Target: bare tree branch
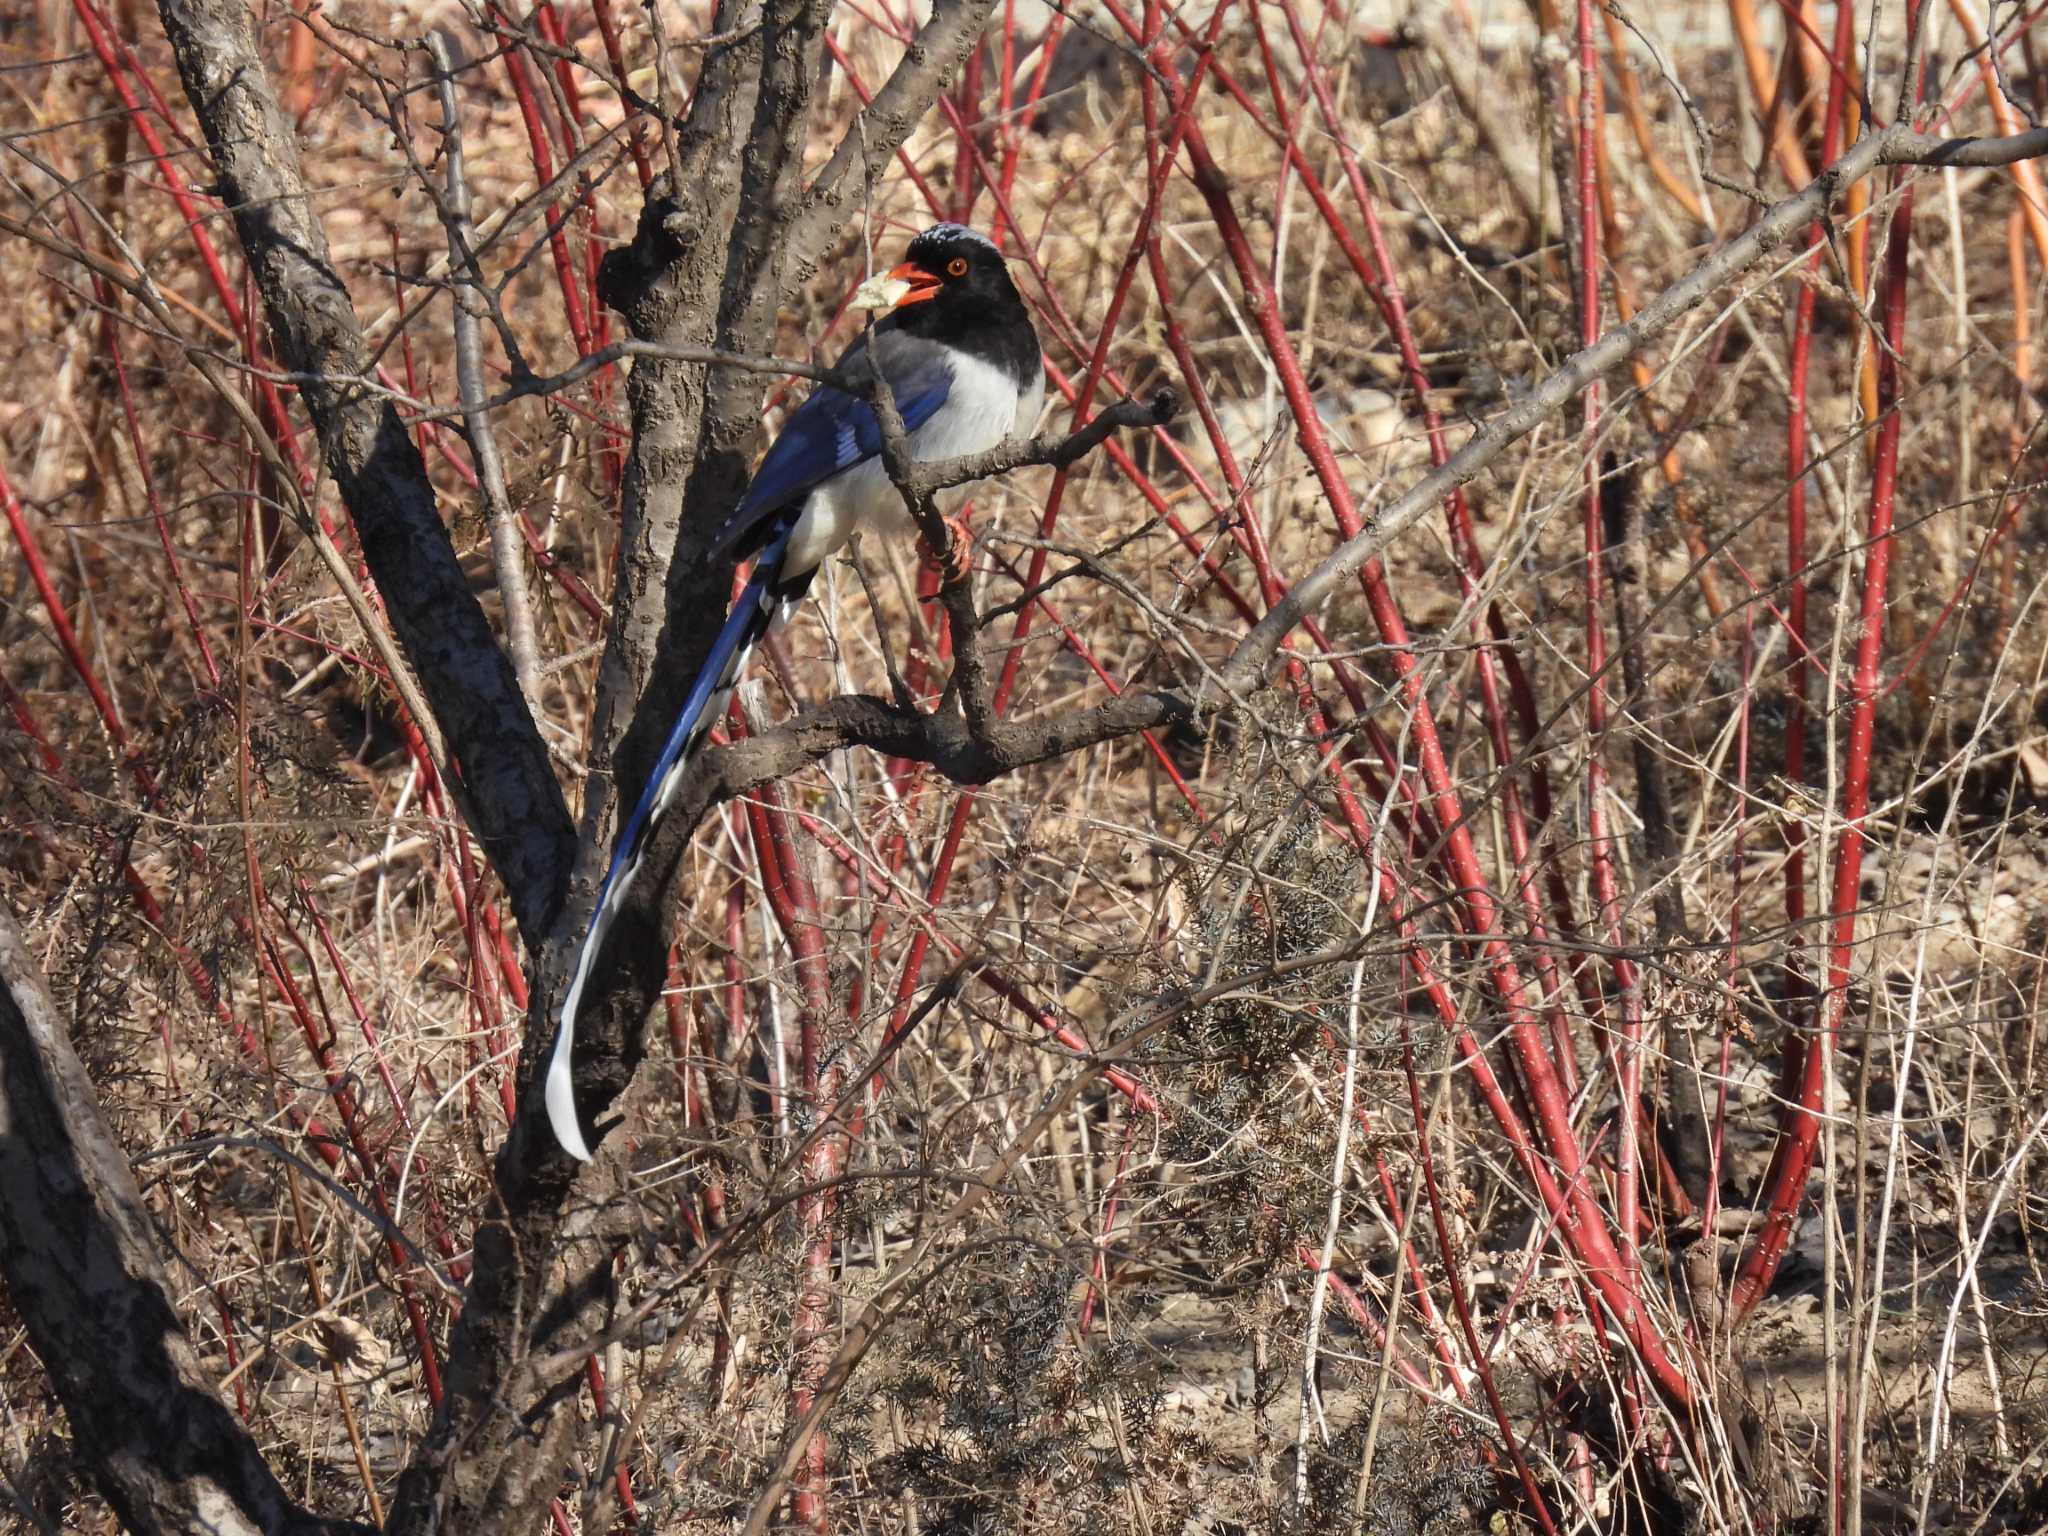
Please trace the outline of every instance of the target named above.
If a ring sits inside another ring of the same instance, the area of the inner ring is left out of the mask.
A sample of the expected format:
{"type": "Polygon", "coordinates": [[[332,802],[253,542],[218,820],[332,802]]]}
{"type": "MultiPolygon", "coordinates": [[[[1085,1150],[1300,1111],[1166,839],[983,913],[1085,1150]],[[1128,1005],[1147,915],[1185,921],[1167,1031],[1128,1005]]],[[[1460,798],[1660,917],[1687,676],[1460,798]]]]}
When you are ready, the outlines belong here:
{"type": "Polygon", "coordinates": [[[440,206],[449,241],[454,300],[453,333],[461,410],[491,534],[492,557],[504,613],[507,647],[518,682],[531,708],[539,709],[540,662],[525,571],[526,552],[518,529],[485,390],[482,327],[489,307],[484,296],[484,279],[476,257],[460,115],[456,96],[453,66],[445,37],[437,31],[428,38],[441,110],[447,186],[440,206]]]}
{"type": "Polygon", "coordinates": [[[1065,470],[1081,460],[1118,430],[1166,427],[1181,413],[1180,395],[1170,387],[1161,387],[1145,400],[1127,399],[1107,407],[1084,426],[1064,436],[1046,432],[1035,437],[1013,439],[982,453],[940,460],[915,461],[905,465],[898,487],[913,497],[929,497],[940,491],[1027,467],[1046,466],[1065,470]]]}
{"type": "Polygon", "coordinates": [[[1883,165],[1998,166],[2048,154],[2048,128],[1997,138],[1942,138],[1895,125],[1868,136],[1796,194],[1770,207],[1749,229],[1708,256],[1694,270],[1662,292],[1627,324],[1617,326],[1545,377],[1510,408],[1487,422],[1448,460],[1378,513],[1358,535],[1337,548],[1305,577],[1242,640],[1221,672],[1234,692],[1252,686],[1289,633],[1416,521],[1433,512],[1453,490],[1473,480],[1498,454],[1579,396],[1589,385],[1628,360],[1690,310],[1699,307],[1728,282],[1758,264],[1823,214],[1842,191],[1883,165]]]}
{"type": "Polygon", "coordinates": [[[559,786],[510,664],[461,572],[418,449],[391,406],[338,381],[367,370],[369,350],[345,286],[329,261],[326,237],[308,196],[295,137],[255,53],[249,13],[239,0],[161,0],[159,9],[185,88],[209,145],[220,194],[229,206],[282,358],[307,380],[302,391],[334,477],[384,601],[458,764],[469,805],[529,944],[538,945],[561,901],[574,848],[573,831],[559,786]]]}
{"type": "Polygon", "coordinates": [[[861,114],[807,190],[804,209],[790,235],[792,249],[804,253],[805,263],[812,261],[853,205],[861,189],[880,178],[931,104],[936,88],[953,78],[979,40],[994,6],[989,0],[968,0],[964,3],[934,5],[931,21],[915,35],[903,60],[861,114]]]}
{"type": "MultiPolygon", "coordinates": [[[[808,271],[835,223],[804,198],[799,176],[826,10],[814,0],[770,4],[756,33],[740,29],[744,6],[724,4],[712,24],[735,41],[707,51],[667,179],[651,190],[632,243],[609,253],[599,272],[600,292],[637,342],[680,355],[647,357],[627,381],[634,440],[622,487],[620,564],[594,727],[577,894],[557,920],[533,994],[522,1061],[528,1084],[545,1064],[559,983],[589,910],[609,842],[599,835],[615,802],[637,794],[687,684],[723,616],[729,571],[697,557],[693,542],[744,489],[747,449],[758,428],[758,384],[746,363],[708,367],[696,349],[754,360],[768,351],[786,287],[808,271]]],[[[446,1397],[401,1487],[391,1531],[531,1525],[539,1521],[571,1446],[576,1414],[560,1383],[517,1372],[522,1361],[558,1356],[601,1328],[607,1304],[607,1252],[594,1242],[562,1260],[579,1170],[553,1142],[536,1092],[522,1092],[517,1117],[496,1162],[496,1208],[477,1233],[475,1278],[451,1345],[446,1397]]],[[[643,1050],[644,1021],[665,977],[664,919],[681,843],[662,841],[614,927],[610,966],[578,1019],[577,1088],[584,1103],[608,1103],[629,1082],[643,1050]]],[[[883,93],[901,117],[865,126],[870,151],[891,155],[978,38],[993,0],[959,0],[940,6],[883,93]]]]}
{"type": "MultiPolygon", "coordinates": [[[[871,381],[870,399],[881,433],[881,457],[890,477],[934,557],[952,571],[955,530],[937,510],[937,492],[1027,464],[1052,464],[1063,468],[1079,460],[1120,426],[1164,426],[1179,412],[1179,397],[1170,389],[1160,389],[1149,402],[1121,401],[1061,442],[1046,438],[1009,441],[983,453],[930,462],[913,461],[906,428],[885,377],[877,370],[871,381]]],[[[963,566],[941,584],[940,596],[955,643],[953,684],[969,734],[993,764],[1015,757],[1014,767],[1034,758],[1008,738],[995,705],[979,637],[982,625],[963,566]]],[[[989,776],[1009,769],[993,766],[989,776]]]]}
{"type": "Polygon", "coordinates": [[[682,792],[677,813],[685,816],[700,803],[703,810],[796,771],[848,746],[863,746],[885,755],[928,764],[957,784],[985,784],[1005,774],[1145,730],[1196,722],[1201,712],[1193,700],[1165,690],[1131,690],[1091,710],[1058,714],[1042,722],[1024,723],[997,718],[981,729],[955,713],[924,714],[868,695],[841,695],[802,713],[784,725],[707,752],[701,777],[705,782],[682,792]]]}
{"type": "MultiPolygon", "coordinates": [[[[718,629],[729,593],[729,568],[703,560],[698,543],[745,491],[748,449],[758,430],[757,360],[769,350],[780,299],[788,285],[807,274],[836,223],[798,183],[801,157],[785,147],[735,161],[730,145],[787,133],[773,112],[742,129],[747,85],[713,52],[679,142],[683,168],[649,195],[632,243],[608,254],[600,274],[601,295],[624,316],[634,341],[665,352],[637,365],[628,384],[634,443],[623,486],[621,569],[600,692],[584,824],[594,832],[558,951],[565,956],[593,899],[606,841],[598,836],[615,798],[628,803],[637,794],[700,660],[718,629]]],[[[661,929],[674,862],[656,858],[631,896],[613,952],[646,964],[645,975],[611,974],[612,988],[586,999],[579,1024],[579,1098],[602,1103],[621,1092],[638,1058],[639,1024],[660,983],[661,929]]],[[[883,157],[893,153],[979,37],[993,0],[957,0],[940,6],[876,99],[876,105],[847,137],[883,157]]],[[[777,113],[806,114],[820,38],[803,8],[792,2],[767,16],[758,46],[772,59],[752,88],[775,95],[777,113]],[[778,51],[792,48],[811,62],[796,69],[778,51]]],[[[544,1044],[552,1023],[539,1012],[536,1038],[544,1044]]]]}
{"type": "Polygon", "coordinates": [[[10,1299],[62,1403],[87,1467],[126,1528],[145,1535],[208,1531],[223,1536],[335,1536],[368,1531],[354,1522],[325,1520],[296,1506],[276,1480],[247,1432],[220,1400],[171,1300],[151,1216],[32,955],[8,908],[0,906],[0,1256],[10,1299]]]}

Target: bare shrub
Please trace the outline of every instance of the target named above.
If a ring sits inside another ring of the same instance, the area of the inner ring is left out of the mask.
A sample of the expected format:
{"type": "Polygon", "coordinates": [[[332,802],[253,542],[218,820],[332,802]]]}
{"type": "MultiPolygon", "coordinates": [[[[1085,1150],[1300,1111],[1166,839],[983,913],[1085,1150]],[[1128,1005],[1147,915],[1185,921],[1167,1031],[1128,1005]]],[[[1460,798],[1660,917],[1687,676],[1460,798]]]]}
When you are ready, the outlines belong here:
{"type": "Polygon", "coordinates": [[[155,15],[78,0],[1,22],[0,256],[14,316],[1,395],[0,876],[0,1175],[9,1520],[26,1529],[152,1528],[457,1530],[1326,1531],[2036,1530],[2048,1505],[2040,1459],[2044,705],[2038,373],[2032,327],[2047,250],[2035,13],[1972,6],[1140,7],[737,5],[277,8],[162,0],[155,15]],[[566,970],[613,842],[733,590],[706,546],[761,444],[854,333],[844,300],[920,226],[949,217],[991,232],[1035,310],[1053,405],[1039,441],[971,467],[893,466],[913,507],[978,468],[971,575],[952,582],[879,536],[831,563],[682,786],[586,1002],[576,1090],[605,1135],[588,1170],[556,1149],[536,1101],[566,970]]]}

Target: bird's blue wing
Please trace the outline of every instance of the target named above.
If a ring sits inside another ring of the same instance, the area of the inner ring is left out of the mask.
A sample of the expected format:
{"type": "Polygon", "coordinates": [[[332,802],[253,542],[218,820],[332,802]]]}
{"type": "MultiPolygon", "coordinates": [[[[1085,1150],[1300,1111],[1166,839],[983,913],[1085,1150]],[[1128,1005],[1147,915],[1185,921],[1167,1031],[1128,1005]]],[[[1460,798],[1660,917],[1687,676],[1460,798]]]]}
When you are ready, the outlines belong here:
{"type": "MultiPolygon", "coordinates": [[[[745,544],[748,535],[776,512],[795,503],[832,476],[879,455],[882,444],[880,427],[869,401],[820,384],[789,419],[763,459],[742,502],[713,540],[717,553],[745,544]]],[[[931,419],[945,404],[953,383],[953,371],[942,348],[917,338],[884,333],[877,350],[905,429],[915,431],[931,419]]],[[[836,366],[858,387],[871,377],[868,348],[857,342],[836,366]]]]}

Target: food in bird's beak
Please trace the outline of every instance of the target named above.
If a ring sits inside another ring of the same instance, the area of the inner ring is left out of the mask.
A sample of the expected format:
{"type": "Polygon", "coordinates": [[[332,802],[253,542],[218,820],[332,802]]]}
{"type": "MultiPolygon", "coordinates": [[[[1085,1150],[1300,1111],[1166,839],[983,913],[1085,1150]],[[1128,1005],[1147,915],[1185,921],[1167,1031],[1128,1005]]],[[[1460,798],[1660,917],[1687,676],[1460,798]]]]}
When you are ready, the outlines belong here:
{"type": "Polygon", "coordinates": [[[855,310],[886,310],[935,297],[939,284],[938,279],[915,264],[906,262],[886,273],[871,277],[857,289],[851,305],[855,310]]]}
{"type": "Polygon", "coordinates": [[[851,307],[857,310],[870,310],[881,311],[893,308],[911,289],[911,284],[890,274],[878,274],[863,282],[854,295],[851,307]]]}

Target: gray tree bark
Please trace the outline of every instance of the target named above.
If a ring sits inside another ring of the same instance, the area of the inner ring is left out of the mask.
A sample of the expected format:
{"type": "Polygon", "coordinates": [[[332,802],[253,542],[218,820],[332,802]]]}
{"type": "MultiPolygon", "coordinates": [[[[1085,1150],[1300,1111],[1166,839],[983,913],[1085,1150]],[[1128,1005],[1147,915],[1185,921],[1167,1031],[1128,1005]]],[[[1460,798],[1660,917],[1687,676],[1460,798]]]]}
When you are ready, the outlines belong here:
{"type": "Polygon", "coordinates": [[[188,96],[206,138],[217,182],[262,298],[274,345],[287,367],[302,377],[302,395],[375,582],[453,757],[460,782],[454,787],[501,878],[529,945],[545,934],[563,896],[575,845],[570,815],[509,660],[460,569],[419,450],[391,404],[362,383],[371,356],[346,287],[331,265],[325,234],[307,193],[295,135],[264,74],[243,0],[165,0],[159,10],[188,96]]]}
{"type": "Polygon", "coordinates": [[[95,1089],[70,1043],[68,1028],[10,911],[0,905],[0,1275],[70,1422],[80,1452],[125,1527],[136,1533],[204,1533],[208,1536],[356,1536],[369,1528],[321,1518],[295,1505],[276,1480],[246,1431],[225,1406],[172,1304],[154,1227],[125,1153],[99,1109],[95,1089]]]}
{"type": "MultiPolygon", "coordinates": [[[[609,1245],[570,1217],[592,1209],[607,1170],[584,1173],[554,1146],[535,1090],[553,1032],[553,1005],[604,865],[613,806],[638,794],[692,670],[719,627],[730,570],[710,568],[694,535],[743,492],[760,380],[742,369],[643,357],[627,385],[633,437],[623,489],[620,571],[603,665],[580,864],[565,808],[509,664],[462,580],[422,462],[394,412],[354,383],[369,354],[310,204],[293,136],[262,69],[242,0],[159,0],[159,9],[284,361],[298,372],[327,457],[398,631],[464,773],[467,809],[510,894],[537,973],[525,1040],[519,1114],[497,1160],[494,1199],[477,1224],[474,1277],[448,1352],[445,1400],[403,1479],[388,1527],[395,1532],[537,1530],[561,1481],[578,1426],[571,1359],[606,1319],[609,1245]]],[[[793,279],[808,276],[864,179],[884,168],[980,36],[993,0],[945,2],[822,173],[806,187],[801,169],[828,0],[724,0],[712,29],[730,40],[707,50],[669,175],[647,202],[634,243],[605,262],[602,291],[637,339],[757,355],[771,350],[775,317],[793,279]]],[[[607,968],[579,1027],[578,1093],[587,1107],[607,1106],[630,1081],[664,973],[665,911],[682,841],[679,835],[618,923],[607,968]]]]}
{"type": "MultiPolygon", "coordinates": [[[[159,0],[159,8],[283,360],[295,373],[384,600],[460,769],[465,808],[508,890],[536,973],[521,1088],[538,1083],[568,956],[588,915],[614,805],[632,800],[722,614],[729,573],[704,561],[701,538],[742,490],[758,380],[730,366],[645,356],[626,391],[634,433],[624,488],[622,545],[581,847],[506,656],[462,579],[423,464],[394,412],[360,382],[369,351],[307,195],[294,139],[257,59],[244,0],[159,0]]],[[[310,1532],[333,1528],[291,1505],[205,1382],[154,1270],[148,1222],[117,1144],[84,1118],[92,1098],[10,922],[0,926],[0,1211],[9,1281],[24,1314],[65,1324],[34,1339],[112,1499],[135,1529],[310,1532]]],[[[864,181],[885,166],[979,37],[994,0],[943,0],[901,65],[811,184],[800,173],[827,0],[724,0],[676,146],[669,181],[648,198],[633,242],[606,260],[601,286],[637,341],[753,355],[769,351],[777,306],[814,265],[864,181]]],[[[607,1160],[586,1171],[555,1148],[536,1093],[524,1093],[476,1229],[473,1278],[446,1363],[447,1394],[402,1481],[389,1528],[406,1533],[540,1530],[578,1433],[575,1374],[608,1315],[607,1160]]],[[[706,756],[619,923],[580,1035],[578,1097],[601,1113],[629,1081],[662,979],[669,891],[688,831],[721,798],[862,741],[976,780],[1196,711],[1162,692],[1127,695],[1092,713],[1027,727],[921,714],[875,700],[837,699],[780,730],[706,756]]],[[[1364,562],[1514,441],[1824,209],[1842,184],[1884,162],[1992,163],[2040,152],[2048,133],[1960,147],[1892,128],[1875,135],[1622,326],[1552,374],[1301,581],[1204,681],[1206,709],[1253,690],[1286,633],[1364,562]]],[[[976,655],[975,616],[963,602],[954,612],[963,656],[976,655]]]]}

